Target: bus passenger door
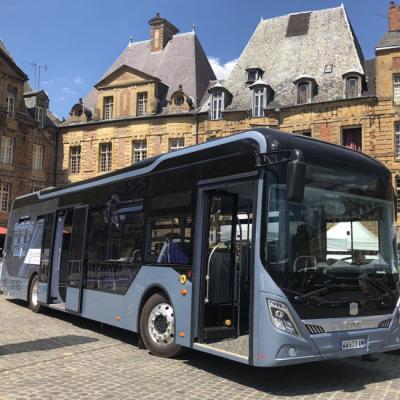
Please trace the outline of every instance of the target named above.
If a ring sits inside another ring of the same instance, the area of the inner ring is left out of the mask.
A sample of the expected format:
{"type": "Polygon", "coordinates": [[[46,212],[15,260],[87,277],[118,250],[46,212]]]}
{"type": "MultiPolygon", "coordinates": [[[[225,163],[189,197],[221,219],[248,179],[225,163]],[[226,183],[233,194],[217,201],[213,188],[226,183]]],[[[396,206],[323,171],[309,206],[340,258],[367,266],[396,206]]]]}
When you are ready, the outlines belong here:
{"type": "Polygon", "coordinates": [[[41,250],[41,255],[39,273],[39,279],[38,302],[41,304],[48,304],[52,302],[50,298],[50,285],[52,274],[52,267],[53,253],[54,239],[53,241],[55,226],[55,214],[51,213],[44,216],[44,224],[42,241],[41,250]]]}
{"type": "Polygon", "coordinates": [[[78,206],[74,210],[68,262],[68,269],[66,293],[65,310],[77,313],[81,313],[84,278],[85,271],[84,264],[86,242],[86,232],[88,213],[88,206],[78,206]]]}
{"type": "Polygon", "coordinates": [[[228,351],[248,358],[249,344],[249,311],[250,289],[250,263],[254,186],[252,182],[229,184],[219,188],[205,191],[203,208],[204,212],[203,242],[202,271],[201,319],[199,341],[221,350],[228,351]]]}

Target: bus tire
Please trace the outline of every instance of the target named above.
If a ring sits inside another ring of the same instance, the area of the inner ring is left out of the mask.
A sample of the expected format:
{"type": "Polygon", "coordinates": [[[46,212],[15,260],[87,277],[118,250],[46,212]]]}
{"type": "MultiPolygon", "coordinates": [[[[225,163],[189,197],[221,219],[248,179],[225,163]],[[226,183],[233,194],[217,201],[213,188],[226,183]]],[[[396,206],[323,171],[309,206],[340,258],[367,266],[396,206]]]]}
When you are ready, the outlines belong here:
{"type": "Polygon", "coordinates": [[[140,318],[140,334],[144,344],[149,351],[154,355],[162,357],[173,357],[181,353],[182,347],[175,343],[175,325],[174,310],[166,296],[160,293],[155,293],[147,300],[142,310],[140,318]]]}
{"type": "Polygon", "coordinates": [[[31,281],[29,292],[28,303],[29,307],[33,312],[38,313],[41,311],[41,306],[38,302],[38,294],[39,280],[39,276],[35,275],[31,281]]]}

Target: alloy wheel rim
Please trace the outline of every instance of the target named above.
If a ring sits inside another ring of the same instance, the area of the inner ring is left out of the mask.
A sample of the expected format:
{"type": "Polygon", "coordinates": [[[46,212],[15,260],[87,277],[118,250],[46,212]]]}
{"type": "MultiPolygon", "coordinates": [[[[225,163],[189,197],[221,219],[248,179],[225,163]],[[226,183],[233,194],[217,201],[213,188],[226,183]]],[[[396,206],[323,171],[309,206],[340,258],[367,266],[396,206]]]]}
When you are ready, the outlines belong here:
{"type": "Polygon", "coordinates": [[[173,342],[174,338],[174,314],[172,306],[166,303],[160,303],[153,308],[149,316],[148,323],[148,328],[150,336],[153,342],[157,344],[162,346],[166,346],[173,342]]]}

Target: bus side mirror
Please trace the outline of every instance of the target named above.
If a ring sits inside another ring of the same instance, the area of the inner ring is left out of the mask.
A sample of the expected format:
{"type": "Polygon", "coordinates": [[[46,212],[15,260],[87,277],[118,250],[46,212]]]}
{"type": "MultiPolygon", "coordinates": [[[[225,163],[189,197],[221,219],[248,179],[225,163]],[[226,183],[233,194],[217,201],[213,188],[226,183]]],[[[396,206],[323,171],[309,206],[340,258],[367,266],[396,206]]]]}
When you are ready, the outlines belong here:
{"type": "Polygon", "coordinates": [[[286,178],[287,185],[287,200],[293,202],[300,203],[303,201],[304,197],[305,181],[306,165],[303,161],[297,160],[290,161],[287,165],[287,180],[286,178]]]}

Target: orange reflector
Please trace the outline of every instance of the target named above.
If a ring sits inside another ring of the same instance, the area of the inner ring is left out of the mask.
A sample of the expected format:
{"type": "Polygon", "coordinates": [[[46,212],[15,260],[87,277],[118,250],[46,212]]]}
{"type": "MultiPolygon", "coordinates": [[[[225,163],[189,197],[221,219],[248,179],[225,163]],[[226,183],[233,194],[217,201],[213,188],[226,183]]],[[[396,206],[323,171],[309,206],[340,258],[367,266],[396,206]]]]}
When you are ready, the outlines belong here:
{"type": "Polygon", "coordinates": [[[182,295],[185,296],[187,295],[187,290],[186,289],[182,289],[181,292],[182,295]]]}
{"type": "Polygon", "coordinates": [[[179,336],[181,337],[185,337],[185,332],[181,331],[180,333],[179,331],[179,336]]]}
{"type": "Polygon", "coordinates": [[[120,315],[116,315],[115,318],[116,321],[120,321],[121,320],[121,316],[120,315]]]}

